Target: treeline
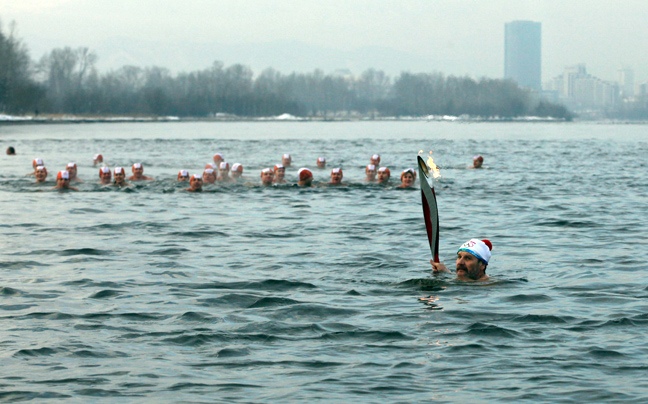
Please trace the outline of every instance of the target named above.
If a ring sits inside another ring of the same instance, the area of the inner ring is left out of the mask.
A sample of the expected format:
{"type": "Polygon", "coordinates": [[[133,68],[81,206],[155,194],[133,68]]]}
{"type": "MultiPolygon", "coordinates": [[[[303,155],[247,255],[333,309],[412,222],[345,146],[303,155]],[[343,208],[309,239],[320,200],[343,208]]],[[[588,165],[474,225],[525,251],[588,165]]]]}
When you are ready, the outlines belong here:
{"type": "Polygon", "coordinates": [[[532,94],[509,81],[495,79],[446,76],[439,73],[402,73],[394,79],[379,70],[370,69],[357,76],[346,74],[326,74],[320,70],[309,73],[284,74],[268,68],[256,77],[249,67],[238,64],[226,66],[216,61],[207,69],[175,74],[164,68],[127,66],[100,75],[96,69],[97,55],[86,48],[70,48],[54,49],[36,62],[30,60],[26,47],[12,34],[5,35],[0,28],[0,111],[7,113],[60,113],[106,115],[145,115],[193,117],[208,117],[219,113],[247,117],[270,116],[286,113],[301,117],[368,116],[394,116],[467,115],[486,118],[492,117],[509,118],[524,116],[535,116],[571,119],[571,115],[563,106],[537,100],[532,94]]]}

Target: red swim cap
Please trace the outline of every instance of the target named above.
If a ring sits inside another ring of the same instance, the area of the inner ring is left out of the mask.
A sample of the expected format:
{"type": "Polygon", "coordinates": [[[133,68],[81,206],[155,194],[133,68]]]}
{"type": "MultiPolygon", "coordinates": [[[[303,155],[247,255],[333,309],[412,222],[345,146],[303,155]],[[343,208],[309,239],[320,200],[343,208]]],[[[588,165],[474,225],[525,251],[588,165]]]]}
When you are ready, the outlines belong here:
{"type": "Polygon", "coordinates": [[[101,178],[103,173],[111,173],[109,168],[104,166],[99,169],[99,177],[101,178]]]}
{"type": "Polygon", "coordinates": [[[305,168],[301,168],[298,172],[299,181],[305,181],[313,177],[312,173],[309,169],[305,168]]]}
{"type": "Polygon", "coordinates": [[[386,172],[388,176],[390,176],[390,172],[389,168],[385,167],[380,167],[378,170],[378,172],[386,172]]]}

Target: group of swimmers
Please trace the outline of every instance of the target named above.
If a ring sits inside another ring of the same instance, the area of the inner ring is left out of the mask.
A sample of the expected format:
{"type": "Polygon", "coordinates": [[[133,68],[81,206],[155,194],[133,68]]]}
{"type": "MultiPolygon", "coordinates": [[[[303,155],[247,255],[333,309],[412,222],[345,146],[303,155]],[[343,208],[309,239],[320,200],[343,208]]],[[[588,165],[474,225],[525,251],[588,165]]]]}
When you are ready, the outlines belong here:
{"type": "MultiPolygon", "coordinates": [[[[455,270],[458,280],[479,281],[487,281],[486,269],[491,257],[492,243],[488,240],[472,239],[461,245],[457,253],[455,270]]],[[[214,163],[207,164],[202,174],[189,175],[186,170],[180,170],[177,177],[178,182],[189,182],[188,192],[201,192],[204,183],[211,184],[218,182],[237,182],[242,178],[243,166],[237,163],[231,167],[218,152],[213,158],[214,163]]],[[[261,170],[261,183],[265,186],[286,183],[284,176],[286,167],[290,167],[292,160],[290,154],[283,154],[281,164],[261,170]]],[[[365,181],[388,185],[390,177],[390,169],[380,165],[380,155],[374,154],[365,169],[365,181]]],[[[128,186],[125,169],[117,166],[112,172],[106,165],[99,169],[100,185],[128,186]]],[[[75,163],[68,163],[65,170],[59,171],[57,175],[57,185],[51,189],[66,190],[79,190],[75,187],[70,186],[70,182],[84,182],[77,175],[77,167],[75,163]]],[[[41,157],[33,160],[34,172],[29,174],[35,176],[37,184],[45,182],[48,174],[41,157]]],[[[142,163],[132,164],[132,173],[128,181],[150,181],[155,179],[143,174],[144,168],[142,163]]],[[[416,170],[409,168],[401,172],[401,184],[398,188],[412,188],[416,177],[416,170]]],[[[298,180],[297,185],[305,187],[312,186],[313,174],[309,168],[300,168],[298,172],[298,180]]],[[[344,185],[342,168],[331,169],[331,179],[326,185],[337,186],[344,185]]],[[[430,260],[435,274],[452,272],[442,263],[430,260]]],[[[484,160],[480,154],[473,158],[473,166],[467,168],[480,169],[484,160]]],[[[326,158],[319,157],[316,163],[318,168],[322,169],[326,168],[326,158]]],[[[103,156],[99,154],[94,156],[94,166],[103,164],[103,156]]],[[[7,155],[15,155],[15,150],[11,148],[7,150],[7,155]]]]}
{"type": "MultiPolygon", "coordinates": [[[[189,182],[188,192],[201,192],[204,185],[218,183],[234,183],[244,181],[242,164],[238,163],[231,165],[225,161],[222,153],[216,153],[213,157],[213,163],[208,163],[201,174],[190,175],[187,170],[180,170],[177,176],[177,182],[189,182]]],[[[125,167],[116,167],[112,170],[105,165],[102,154],[96,154],[93,158],[93,166],[99,166],[99,184],[126,187],[133,185],[126,181],[151,181],[155,179],[144,174],[144,167],[142,163],[136,163],[131,166],[132,175],[127,177],[125,167]]],[[[275,184],[286,184],[285,176],[286,168],[291,166],[292,158],[290,154],[283,154],[281,163],[277,164],[272,168],[268,167],[260,170],[261,186],[271,186],[275,184]]],[[[389,185],[391,174],[389,167],[380,166],[381,158],[377,153],[370,157],[370,162],[365,168],[365,182],[389,185]]],[[[62,190],[79,190],[70,183],[83,182],[77,175],[77,163],[68,163],[65,169],[58,172],[56,185],[51,189],[62,190]]],[[[44,183],[49,175],[42,158],[35,158],[32,163],[34,171],[27,175],[33,175],[36,179],[36,183],[44,183]]],[[[313,186],[313,171],[308,168],[300,168],[297,173],[297,185],[304,187],[313,186]]],[[[416,171],[410,167],[402,171],[400,178],[401,183],[397,188],[412,188],[416,179],[416,171]]],[[[321,185],[334,186],[345,186],[342,168],[336,167],[331,170],[330,181],[321,185]]],[[[327,161],[325,157],[318,157],[316,161],[317,168],[325,170],[327,161]]],[[[480,168],[484,158],[476,155],[473,168],[480,168]]]]}

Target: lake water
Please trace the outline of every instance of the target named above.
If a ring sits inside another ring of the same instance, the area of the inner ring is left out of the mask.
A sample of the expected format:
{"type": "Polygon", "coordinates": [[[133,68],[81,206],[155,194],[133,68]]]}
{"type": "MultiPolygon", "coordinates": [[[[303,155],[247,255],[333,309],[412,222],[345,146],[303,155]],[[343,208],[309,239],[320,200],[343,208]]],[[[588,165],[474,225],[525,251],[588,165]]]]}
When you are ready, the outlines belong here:
{"type": "Polygon", "coordinates": [[[0,156],[0,360],[0,400],[46,402],[280,402],[439,403],[582,402],[631,403],[648,402],[648,283],[645,278],[648,216],[648,126],[572,123],[324,122],[171,122],[0,126],[0,145],[16,147],[18,156],[0,156]],[[450,275],[433,276],[418,191],[363,184],[364,168],[372,154],[380,153],[396,184],[401,170],[414,166],[418,150],[431,151],[442,172],[435,184],[439,208],[441,260],[453,269],[457,247],[470,238],[489,238],[494,245],[487,283],[464,283],[450,275]],[[302,189],[291,186],[257,187],[260,169],[278,163],[284,152],[294,156],[285,178],[293,182],[298,167],[314,167],[317,156],[327,156],[329,170],[314,171],[316,181],[327,181],[331,167],[342,167],[348,187],[302,189]],[[241,162],[252,185],[216,186],[198,194],[184,193],[174,179],[180,168],[198,173],[217,151],[231,163],[241,162]],[[100,152],[111,167],[143,161],[146,173],[158,180],[126,189],[100,187],[91,156],[100,152]],[[71,160],[79,165],[80,192],[56,193],[31,183],[31,159],[43,157],[51,178],[71,160]],[[476,153],[485,156],[484,170],[465,170],[476,153]]]}

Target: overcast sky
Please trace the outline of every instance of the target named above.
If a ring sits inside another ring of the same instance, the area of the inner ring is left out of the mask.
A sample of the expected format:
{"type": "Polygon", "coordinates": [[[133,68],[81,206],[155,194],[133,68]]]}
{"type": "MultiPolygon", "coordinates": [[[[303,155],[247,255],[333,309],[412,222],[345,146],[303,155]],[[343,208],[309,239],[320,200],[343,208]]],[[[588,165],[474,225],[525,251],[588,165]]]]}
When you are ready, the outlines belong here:
{"type": "Polygon", "coordinates": [[[175,71],[204,69],[215,59],[229,65],[240,62],[253,68],[256,74],[266,67],[274,67],[283,72],[310,71],[321,66],[327,73],[333,68],[349,68],[356,74],[371,66],[393,75],[401,71],[439,71],[446,74],[498,78],[503,76],[504,23],[515,20],[530,20],[542,23],[543,55],[543,81],[560,74],[564,66],[585,62],[589,73],[607,80],[617,80],[617,71],[622,65],[634,69],[636,82],[648,81],[648,0],[301,0],[0,0],[0,20],[6,33],[11,20],[17,23],[17,36],[23,39],[35,60],[56,46],[88,47],[99,55],[99,68],[106,70],[128,64],[165,66],[175,71]]]}

